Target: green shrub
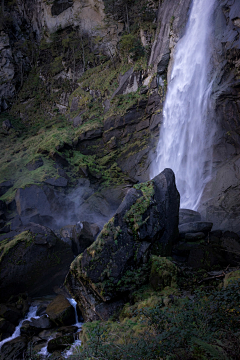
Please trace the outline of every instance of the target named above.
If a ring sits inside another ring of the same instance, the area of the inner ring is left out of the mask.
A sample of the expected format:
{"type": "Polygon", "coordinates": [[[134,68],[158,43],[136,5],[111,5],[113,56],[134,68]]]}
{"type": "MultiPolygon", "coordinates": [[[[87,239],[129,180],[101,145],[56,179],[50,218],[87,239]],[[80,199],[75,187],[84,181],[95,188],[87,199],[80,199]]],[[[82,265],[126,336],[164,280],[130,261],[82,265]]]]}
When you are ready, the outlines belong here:
{"type": "Polygon", "coordinates": [[[135,61],[136,61],[139,59],[144,56],[145,52],[144,48],[142,45],[141,41],[134,35],[130,33],[131,34],[123,35],[120,42],[120,53],[124,56],[130,55],[131,58],[135,61]]]}
{"type": "Polygon", "coordinates": [[[81,359],[136,360],[167,359],[210,360],[239,360],[240,347],[239,343],[240,299],[239,282],[233,282],[226,289],[216,290],[210,293],[198,291],[192,299],[183,299],[175,300],[171,306],[165,307],[160,304],[151,308],[145,308],[136,311],[134,319],[115,324],[114,326],[108,322],[97,322],[85,329],[85,337],[86,343],[73,358],[81,359]],[[138,332],[128,329],[136,327],[136,318],[140,330],[138,332]],[[128,335],[126,342],[126,335],[127,331],[128,335]]]}

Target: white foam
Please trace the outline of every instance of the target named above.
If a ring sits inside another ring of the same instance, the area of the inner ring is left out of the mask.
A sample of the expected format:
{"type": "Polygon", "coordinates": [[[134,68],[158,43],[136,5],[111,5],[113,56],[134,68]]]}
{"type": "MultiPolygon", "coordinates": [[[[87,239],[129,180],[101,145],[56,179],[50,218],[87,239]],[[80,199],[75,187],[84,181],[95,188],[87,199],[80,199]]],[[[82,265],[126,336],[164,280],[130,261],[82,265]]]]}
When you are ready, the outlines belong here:
{"type": "Polygon", "coordinates": [[[14,332],[11,337],[5,339],[0,342],[0,350],[3,345],[4,344],[20,336],[20,329],[24,321],[29,320],[30,322],[31,318],[33,318],[38,319],[39,317],[40,316],[36,316],[37,308],[39,307],[35,306],[31,306],[28,313],[24,319],[20,321],[19,325],[16,327],[14,332]]]}

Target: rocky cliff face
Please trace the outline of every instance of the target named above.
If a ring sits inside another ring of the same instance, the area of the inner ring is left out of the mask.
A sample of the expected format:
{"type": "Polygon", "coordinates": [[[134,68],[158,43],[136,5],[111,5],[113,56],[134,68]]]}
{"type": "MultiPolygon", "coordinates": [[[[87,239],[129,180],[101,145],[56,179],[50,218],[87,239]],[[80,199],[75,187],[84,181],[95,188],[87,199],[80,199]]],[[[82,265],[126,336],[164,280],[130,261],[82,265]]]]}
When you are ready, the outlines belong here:
{"type": "Polygon", "coordinates": [[[2,83],[1,88],[2,110],[6,110],[14,100],[15,95],[21,87],[36,59],[39,45],[42,39],[45,38],[47,42],[51,41],[50,36],[56,32],[70,27],[86,36],[97,37],[101,37],[105,40],[98,48],[107,53],[114,52],[114,42],[118,36],[118,33],[122,30],[123,26],[116,23],[112,20],[106,24],[106,16],[104,12],[104,4],[102,0],[74,1],[63,0],[39,1],[19,1],[15,2],[5,2],[4,10],[1,14],[1,57],[2,83]]]}
{"type": "MultiPolygon", "coordinates": [[[[0,95],[1,99],[0,160],[0,246],[1,287],[6,290],[1,302],[15,292],[27,291],[34,296],[53,292],[53,286],[60,286],[68,271],[66,282],[81,308],[85,319],[106,319],[128,300],[138,296],[145,308],[145,300],[170,303],[180,293],[176,289],[177,268],[166,259],[150,254],[169,254],[173,245],[172,257],[186,268],[210,270],[212,266],[225,268],[239,264],[239,236],[231,231],[211,231],[212,225],[217,229],[240,231],[240,209],[239,204],[240,186],[239,117],[240,108],[239,59],[240,6],[237,0],[217,0],[213,20],[214,35],[211,42],[215,50],[212,61],[213,95],[212,121],[217,124],[215,142],[212,180],[207,184],[202,199],[201,214],[185,209],[180,212],[180,236],[178,237],[179,198],[172,171],[168,170],[149,182],[149,169],[156,156],[155,151],[163,118],[163,106],[174,58],[175,45],[184,33],[192,0],[26,0],[6,1],[0,17],[0,95]],[[132,293],[143,285],[150,285],[156,290],[168,288],[158,299],[151,289],[148,295],[132,293]],[[19,285],[13,289],[16,279],[19,285]]],[[[218,277],[214,271],[209,279],[209,273],[198,271],[198,283],[218,277]]],[[[15,330],[1,318],[0,338],[3,326],[12,328],[3,335],[8,336],[15,330]]],[[[189,275],[183,277],[184,298],[189,287],[185,279],[192,278],[192,269],[189,275]]],[[[26,350],[27,339],[17,340],[23,343],[26,350]]],[[[136,308],[130,305],[131,311],[134,316],[136,308]]]]}
{"type": "Polygon", "coordinates": [[[56,228],[56,218],[64,225],[77,219],[63,214],[68,207],[68,214],[76,212],[78,219],[96,221],[102,226],[117,208],[125,193],[124,186],[130,186],[140,180],[148,179],[148,155],[150,148],[154,147],[158,133],[158,108],[162,104],[164,97],[164,90],[158,86],[153,76],[146,85],[142,84],[148,76],[146,65],[147,57],[155,31],[155,3],[143,0],[140,5],[144,7],[139,10],[136,4],[120,11],[117,17],[111,6],[106,7],[108,14],[103,14],[103,2],[60,1],[48,2],[19,2],[11,5],[6,3],[3,22],[7,47],[9,54],[8,68],[13,70],[6,86],[13,89],[10,98],[2,91],[2,101],[8,108],[12,104],[10,113],[3,113],[2,119],[11,118],[13,128],[2,131],[2,165],[4,169],[0,181],[3,199],[8,205],[13,204],[12,210],[16,210],[21,222],[33,221],[56,228]],[[119,31],[133,26],[137,39],[127,31],[120,42],[119,31]],[[8,160],[4,148],[8,143],[11,148],[11,154],[16,157],[17,166],[11,155],[8,160]],[[15,59],[16,50],[21,44],[20,63],[15,59]],[[7,16],[12,18],[12,27],[6,27],[5,20],[7,16]],[[112,197],[106,192],[107,187],[112,189],[112,197]],[[18,138],[23,139],[24,147],[20,145],[18,138]],[[63,211],[57,211],[61,202],[63,211]],[[133,14],[140,25],[134,22],[133,14]],[[15,143],[21,146],[18,151],[15,143]],[[74,187],[78,189],[76,194],[73,190],[74,187]],[[71,199],[77,195],[74,203],[71,199]],[[21,40],[15,42],[15,37],[21,40]]]}
{"type": "MultiPolygon", "coordinates": [[[[3,112],[2,119],[10,118],[14,129],[2,130],[1,170],[0,182],[2,199],[17,213],[23,223],[30,219],[44,224],[44,219],[52,226],[56,227],[56,218],[63,220],[64,209],[57,214],[57,204],[65,198],[62,209],[70,208],[84,221],[91,217],[92,222],[97,214],[99,225],[103,225],[116,209],[126,192],[124,187],[149,179],[149,168],[156,155],[154,153],[162,121],[162,110],[174,56],[175,45],[183,34],[192,1],[167,1],[159,2],[143,0],[139,3],[122,0],[117,2],[92,0],[84,1],[19,1],[15,3],[6,2],[1,24],[1,72],[2,82],[0,86],[2,110],[8,109],[9,113],[3,112]],[[40,192],[47,198],[45,205],[36,195],[30,206],[24,194],[40,192]],[[72,201],[76,186],[79,190],[78,205],[72,201]],[[116,189],[112,200],[108,195],[107,188],[116,189]],[[41,189],[35,191],[34,187],[40,185],[41,189]],[[27,186],[32,186],[23,190],[17,190],[27,186]]],[[[236,2],[222,1],[217,3],[214,18],[214,37],[212,42],[215,49],[213,61],[214,97],[213,121],[217,122],[219,131],[216,136],[214,155],[214,176],[219,186],[208,185],[203,196],[201,210],[206,219],[216,221],[216,226],[224,227],[221,219],[234,213],[234,219],[238,218],[238,208],[235,200],[239,182],[237,162],[239,150],[238,130],[239,116],[238,102],[239,98],[239,23],[238,18],[239,6],[236,2]],[[221,179],[226,165],[231,168],[232,179],[221,179]]],[[[67,216],[66,224],[72,217],[67,216]]]]}
{"type": "Polygon", "coordinates": [[[215,138],[215,142],[213,158],[214,163],[213,178],[207,186],[203,195],[201,210],[206,219],[213,221],[215,228],[225,229],[228,224],[234,231],[240,231],[240,212],[238,199],[240,190],[239,183],[239,149],[240,140],[239,136],[240,114],[240,52],[240,6],[239,2],[226,0],[217,3],[213,21],[214,33],[213,44],[214,50],[213,67],[214,71],[213,94],[214,105],[213,114],[213,120],[217,125],[218,130],[215,138]]]}

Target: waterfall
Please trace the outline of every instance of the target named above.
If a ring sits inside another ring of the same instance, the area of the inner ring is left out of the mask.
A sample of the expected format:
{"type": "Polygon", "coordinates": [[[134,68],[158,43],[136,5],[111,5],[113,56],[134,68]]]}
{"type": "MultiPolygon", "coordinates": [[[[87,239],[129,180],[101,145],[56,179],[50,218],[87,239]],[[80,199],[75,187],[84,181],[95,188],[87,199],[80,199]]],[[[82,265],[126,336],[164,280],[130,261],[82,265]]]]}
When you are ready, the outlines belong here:
{"type": "Polygon", "coordinates": [[[185,34],[178,43],[175,50],[173,67],[163,110],[163,123],[160,132],[160,137],[157,149],[157,156],[156,163],[151,175],[153,177],[166,168],[171,168],[175,172],[176,178],[176,184],[181,196],[181,207],[193,209],[197,209],[204,187],[211,174],[211,143],[214,132],[214,127],[209,120],[211,103],[210,102],[211,89],[212,85],[209,79],[211,52],[210,42],[211,26],[210,22],[215,0],[193,0],[191,12],[186,28],[185,34]]]}

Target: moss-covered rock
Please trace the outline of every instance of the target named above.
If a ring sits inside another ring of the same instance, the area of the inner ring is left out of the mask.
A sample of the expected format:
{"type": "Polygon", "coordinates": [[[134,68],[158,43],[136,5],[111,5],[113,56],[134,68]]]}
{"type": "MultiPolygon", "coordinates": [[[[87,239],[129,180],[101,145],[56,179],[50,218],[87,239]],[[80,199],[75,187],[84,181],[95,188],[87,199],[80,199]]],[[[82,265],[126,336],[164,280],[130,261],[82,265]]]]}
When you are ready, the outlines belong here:
{"type": "Polygon", "coordinates": [[[173,242],[178,235],[178,223],[179,195],[175,185],[174,173],[170,169],[166,169],[151,181],[136,185],[129,191],[114,216],[103,228],[95,242],[73,261],[68,275],[66,279],[66,283],[72,295],[76,298],[86,320],[107,319],[124,300],[124,296],[135,290],[148,281],[150,270],[149,258],[154,244],[159,243],[165,252],[171,250],[173,242]]]}
{"type": "Polygon", "coordinates": [[[176,265],[166,258],[164,257],[152,256],[151,261],[152,261],[150,277],[150,282],[152,286],[155,290],[162,290],[166,287],[176,287],[177,283],[178,269],[176,265]]]}
{"type": "Polygon", "coordinates": [[[232,282],[236,281],[240,281],[240,270],[236,270],[236,271],[231,272],[225,275],[224,280],[224,288],[225,288],[232,282]]]}

